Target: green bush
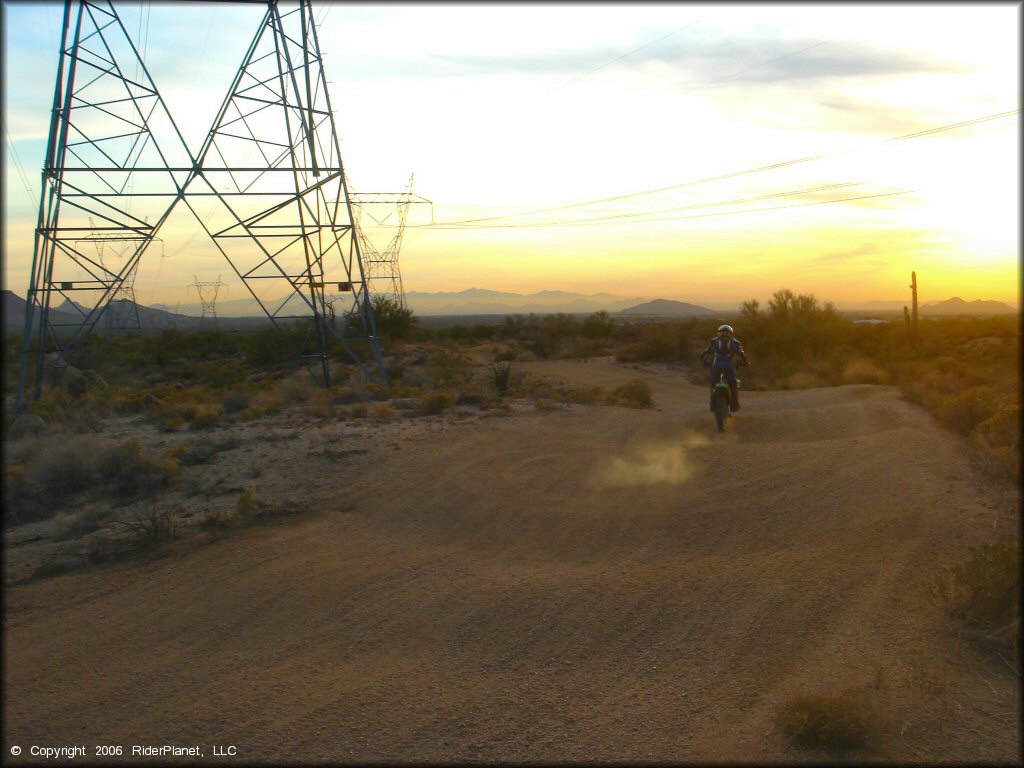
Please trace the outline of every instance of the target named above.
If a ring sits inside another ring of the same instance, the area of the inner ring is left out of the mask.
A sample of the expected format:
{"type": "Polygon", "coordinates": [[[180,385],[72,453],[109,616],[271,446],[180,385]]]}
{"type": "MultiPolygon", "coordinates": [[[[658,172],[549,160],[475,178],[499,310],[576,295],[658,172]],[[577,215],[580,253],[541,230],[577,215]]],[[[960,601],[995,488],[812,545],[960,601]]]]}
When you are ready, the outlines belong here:
{"type": "Polygon", "coordinates": [[[415,318],[411,309],[403,306],[396,300],[380,295],[375,295],[372,299],[372,303],[376,325],[379,335],[384,339],[390,341],[399,341],[412,339],[416,334],[419,320],[415,318]]]}
{"type": "Polygon", "coordinates": [[[616,324],[607,311],[602,311],[586,317],[583,321],[581,329],[583,336],[592,339],[609,339],[616,331],[616,324]]]}
{"type": "Polygon", "coordinates": [[[616,354],[617,359],[623,362],[678,362],[695,360],[700,351],[695,348],[699,342],[696,337],[697,327],[692,321],[660,321],[641,324],[630,329],[625,336],[625,342],[616,354]]]}

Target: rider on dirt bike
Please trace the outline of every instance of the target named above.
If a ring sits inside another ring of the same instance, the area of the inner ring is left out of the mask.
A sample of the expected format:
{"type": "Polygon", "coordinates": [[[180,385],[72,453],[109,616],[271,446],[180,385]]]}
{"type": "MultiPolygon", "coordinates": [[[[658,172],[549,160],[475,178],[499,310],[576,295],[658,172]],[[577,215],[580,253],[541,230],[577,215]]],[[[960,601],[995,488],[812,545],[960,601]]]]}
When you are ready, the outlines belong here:
{"type": "Polygon", "coordinates": [[[700,357],[701,363],[705,365],[707,357],[713,354],[713,361],[710,378],[711,390],[711,397],[710,410],[714,412],[714,386],[718,379],[720,373],[724,373],[730,388],[732,410],[737,412],[740,408],[738,397],[737,377],[732,358],[739,355],[743,365],[750,365],[741,344],[733,335],[734,331],[731,326],[723,324],[717,330],[716,337],[711,340],[708,346],[702,353],[700,357]]]}

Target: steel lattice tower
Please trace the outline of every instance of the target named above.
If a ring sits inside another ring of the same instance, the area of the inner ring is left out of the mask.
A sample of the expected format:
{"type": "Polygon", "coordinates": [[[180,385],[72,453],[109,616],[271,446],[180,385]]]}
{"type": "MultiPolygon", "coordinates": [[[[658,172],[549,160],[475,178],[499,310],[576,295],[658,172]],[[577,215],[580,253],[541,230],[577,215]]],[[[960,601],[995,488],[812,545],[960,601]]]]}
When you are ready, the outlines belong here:
{"type": "Polygon", "coordinates": [[[308,331],[300,354],[320,364],[325,383],[329,376],[327,351],[330,338],[337,340],[356,363],[373,357],[380,377],[386,381],[375,323],[354,226],[337,133],[310,3],[306,0],[285,13],[277,2],[271,2],[199,154],[186,205],[197,195],[214,196],[220,204],[206,221],[195,215],[243,283],[274,324],[301,321],[308,331]],[[348,305],[332,323],[328,304],[332,294],[351,297],[348,305]]]}
{"type": "Polygon", "coordinates": [[[401,307],[406,308],[406,302],[399,263],[399,255],[410,206],[415,202],[430,203],[421,198],[414,201],[413,188],[414,175],[411,176],[404,192],[396,195],[388,193],[353,193],[354,203],[357,208],[356,225],[364,259],[367,280],[371,294],[395,301],[401,307]],[[381,220],[374,219],[377,224],[385,224],[392,215],[396,216],[395,232],[383,251],[378,251],[368,236],[365,227],[361,226],[362,215],[368,205],[393,204],[397,207],[381,220]]]}
{"type": "Polygon", "coordinates": [[[195,163],[120,18],[108,2],[66,0],[60,52],[46,156],[42,176],[40,207],[27,301],[18,389],[19,408],[23,406],[30,362],[34,359],[33,398],[39,395],[46,370],[66,367],[66,353],[95,327],[113,299],[134,276],[139,261],[184,190],[185,173],[173,171],[175,167],[191,168],[195,163]],[[104,239],[125,244],[128,257],[117,268],[104,265],[84,243],[104,239]],[[60,296],[73,321],[58,321],[49,311],[60,296]]]}
{"type": "Polygon", "coordinates": [[[35,360],[33,397],[39,396],[45,367],[65,367],[65,355],[97,324],[178,202],[184,203],[277,328],[286,321],[303,323],[308,331],[296,352],[319,368],[325,385],[329,383],[328,348],[333,338],[368,376],[364,361],[373,359],[378,377],[387,383],[355,228],[310,0],[302,0],[285,12],[277,0],[271,0],[201,149],[194,156],[186,145],[135,46],[109,0],[66,0],[63,31],[27,308],[18,389],[19,408],[23,407],[29,364],[35,360]],[[77,246],[91,236],[134,242],[134,251],[116,274],[77,246]],[[55,293],[67,298],[72,290],[88,296],[80,322],[59,325],[48,313],[55,293]],[[191,203],[194,197],[215,197],[214,211],[202,218],[191,203]],[[347,297],[346,307],[335,317],[327,308],[347,297]],[[47,346],[58,354],[48,363],[47,346]]]}
{"type": "Polygon", "coordinates": [[[195,281],[189,287],[195,287],[200,300],[202,309],[199,324],[200,328],[205,328],[207,316],[212,318],[214,329],[218,329],[219,325],[216,310],[216,302],[220,288],[227,285],[220,281],[220,275],[216,281],[210,281],[200,282],[195,275],[195,281]]]}

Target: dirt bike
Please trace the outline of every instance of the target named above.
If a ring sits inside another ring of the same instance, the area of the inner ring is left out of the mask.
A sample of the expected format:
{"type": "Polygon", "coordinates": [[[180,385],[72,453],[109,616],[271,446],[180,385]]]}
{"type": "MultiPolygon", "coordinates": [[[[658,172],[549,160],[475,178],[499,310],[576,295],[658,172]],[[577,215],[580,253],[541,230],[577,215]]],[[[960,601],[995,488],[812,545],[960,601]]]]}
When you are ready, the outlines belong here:
{"type": "MultiPolygon", "coordinates": [[[[712,393],[712,398],[714,405],[714,412],[717,430],[722,433],[725,429],[726,419],[732,415],[730,386],[723,372],[720,372],[712,393]]],[[[740,382],[738,376],[736,380],[737,389],[739,388],[740,382]]]]}
{"type": "MultiPolygon", "coordinates": [[[[712,400],[717,430],[722,433],[725,429],[726,419],[732,416],[730,387],[726,378],[724,372],[720,372],[712,390],[712,400]]],[[[737,392],[741,382],[737,376],[736,382],[737,392]]],[[[740,363],[740,365],[746,365],[749,363],[740,363]]],[[[710,367],[708,364],[704,367],[710,367]]]]}

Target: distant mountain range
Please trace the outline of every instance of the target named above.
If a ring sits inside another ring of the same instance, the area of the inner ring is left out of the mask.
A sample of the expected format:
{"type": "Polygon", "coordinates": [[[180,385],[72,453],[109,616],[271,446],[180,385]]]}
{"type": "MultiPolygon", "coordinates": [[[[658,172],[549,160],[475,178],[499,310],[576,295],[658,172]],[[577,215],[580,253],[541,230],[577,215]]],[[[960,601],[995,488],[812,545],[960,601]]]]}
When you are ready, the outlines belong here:
{"type": "MultiPolygon", "coordinates": [[[[156,330],[174,328],[181,330],[195,330],[203,323],[201,317],[173,313],[163,309],[135,304],[128,300],[113,300],[107,308],[105,317],[100,320],[97,328],[102,329],[109,326],[139,328],[146,330],[156,330]],[[136,310],[138,315],[137,324],[135,318],[136,310]]],[[[4,333],[21,332],[24,327],[26,301],[7,289],[0,293],[0,309],[2,313],[4,333]]],[[[76,302],[66,300],[59,305],[51,307],[49,311],[50,321],[52,325],[73,327],[81,324],[89,310],[76,302]]],[[[218,318],[218,327],[226,330],[256,327],[270,322],[264,317],[238,317],[218,318]]]]}
{"type": "Polygon", "coordinates": [[[592,313],[600,311],[617,312],[647,300],[642,298],[627,298],[605,293],[587,295],[562,291],[545,291],[529,294],[523,294],[473,288],[456,292],[427,292],[411,291],[406,293],[406,302],[416,315],[480,315],[495,314],[592,313]]]}
{"type": "MultiPolygon", "coordinates": [[[[919,307],[919,313],[923,315],[928,314],[935,316],[948,315],[987,315],[1017,313],[1016,309],[1009,305],[999,301],[983,300],[966,301],[958,297],[940,301],[932,301],[921,303],[919,307]]],[[[905,305],[909,307],[911,303],[909,299],[904,301],[892,300],[877,300],[865,302],[859,309],[870,310],[880,310],[901,311],[905,305]]]]}
{"type": "MultiPolygon", "coordinates": [[[[473,288],[456,292],[410,292],[406,294],[408,306],[419,316],[453,316],[572,313],[587,314],[603,311],[624,317],[706,317],[721,314],[725,311],[679,301],[660,299],[627,298],[606,293],[582,294],[560,291],[546,291],[524,294],[473,288]]],[[[155,304],[150,307],[136,304],[140,328],[147,329],[178,328],[184,330],[199,327],[202,313],[202,304],[182,304],[175,307],[176,312],[166,305],[155,304]]],[[[955,297],[951,299],[921,304],[921,316],[980,315],[1012,314],[1018,311],[1003,302],[982,300],[968,301],[955,297]]],[[[251,298],[217,302],[218,327],[238,329],[259,326],[269,322],[258,304],[251,298]]],[[[5,333],[20,331],[24,324],[25,300],[8,290],[0,292],[5,333]]],[[[85,316],[75,303],[67,301],[50,309],[52,319],[58,324],[78,325],[85,316]]],[[[862,310],[901,310],[907,303],[895,301],[872,301],[862,304],[862,310]]],[[[131,303],[125,300],[113,301],[108,311],[116,318],[127,313],[135,326],[131,303]]]]}
{"type": "Polygon", "coordinates": [[[976,300],[968,302],[957,296],[944,301],[926,303],[919,308],[919,314],[936,316],[945,315],[981,315],[1016,314],[1017,310],[1003,302],[987,300],[976,300]]]}
{"type": "Polygon", "coordinates": [[[618,311],[618,315],[635,316],[683,317],[710,316],[720,314],[714,310],[688,303],[671,300],[658,299],[618,311]]]}

